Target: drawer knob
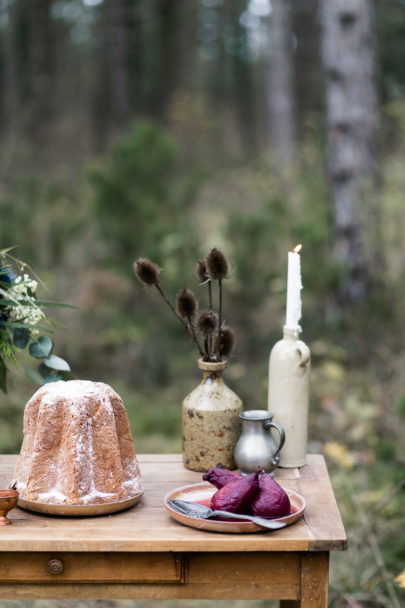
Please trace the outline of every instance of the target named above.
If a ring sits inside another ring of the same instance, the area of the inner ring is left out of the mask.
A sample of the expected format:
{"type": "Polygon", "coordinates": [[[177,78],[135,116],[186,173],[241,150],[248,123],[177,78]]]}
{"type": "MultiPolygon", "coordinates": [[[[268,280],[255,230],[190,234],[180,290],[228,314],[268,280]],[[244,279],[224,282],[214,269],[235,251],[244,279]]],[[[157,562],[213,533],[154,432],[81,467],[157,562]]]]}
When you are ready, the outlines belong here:
{"type": "Polygon", "coordinates": [[[62,573],[64,568],[64,564],[62,560],[58,558],[52,558],[48,561],[47,565],[47,569],[49,573],[54,574],[60,574],[62,573]]]}

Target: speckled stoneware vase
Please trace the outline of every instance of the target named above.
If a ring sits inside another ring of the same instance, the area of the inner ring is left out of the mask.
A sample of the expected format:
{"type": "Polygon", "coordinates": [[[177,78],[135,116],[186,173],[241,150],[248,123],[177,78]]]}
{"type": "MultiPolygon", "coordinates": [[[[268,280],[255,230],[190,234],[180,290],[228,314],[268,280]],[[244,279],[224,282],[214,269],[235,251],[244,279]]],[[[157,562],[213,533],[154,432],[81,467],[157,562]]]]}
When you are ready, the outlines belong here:
{"type": "Polygon", "coordinates": [[[242,410],[243,406],[241,399],[223,382],[222,372],[227,365],[226,361],[220,362],[206,362],[200,359],[197,364],[203,373],[203,378],[200,384],[184,399],[182,417],[183,461],[185,467],[190,470],[202,472],[206,471],[211,467],[222,466],[228,469],[236,468],[233,457],[234,449],[240,435],[240,421],[239,414],[242,410]]]}

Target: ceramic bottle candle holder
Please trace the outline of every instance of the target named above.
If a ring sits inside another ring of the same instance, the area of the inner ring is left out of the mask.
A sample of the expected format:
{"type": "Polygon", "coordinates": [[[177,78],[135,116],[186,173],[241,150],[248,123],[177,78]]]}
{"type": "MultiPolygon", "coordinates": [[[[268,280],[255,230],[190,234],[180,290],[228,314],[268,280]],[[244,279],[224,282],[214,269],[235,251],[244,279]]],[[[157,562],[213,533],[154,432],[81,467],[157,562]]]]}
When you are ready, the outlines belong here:
{"type": "Polygon", "coordinates": [[[241,399],[223,382],[222,373],[227,365],[226,361],[218,362],[206,362],[200,359],[197,364],[204,374],[201,383],[184,399],[182,414],[183,464],[187,469],[203,472],[211,467],[222,466],[228,469],[235,468],[233,453],[240,434],[240,421],[239,414],[243,407],[241,399]]]}
{"type": "Polygon", "coordinates": [[[284,327],[283,338],[275,344],[271,352],[269,366],[268,410],[274,413],[274,420],[283,426],[286,436],[284,445],[280,453],[279,466],[289,468],[302,466],[306,464],[309,394],[310,364],[310,351],[308,347],[299,337],[299,331],[284,327]]]}

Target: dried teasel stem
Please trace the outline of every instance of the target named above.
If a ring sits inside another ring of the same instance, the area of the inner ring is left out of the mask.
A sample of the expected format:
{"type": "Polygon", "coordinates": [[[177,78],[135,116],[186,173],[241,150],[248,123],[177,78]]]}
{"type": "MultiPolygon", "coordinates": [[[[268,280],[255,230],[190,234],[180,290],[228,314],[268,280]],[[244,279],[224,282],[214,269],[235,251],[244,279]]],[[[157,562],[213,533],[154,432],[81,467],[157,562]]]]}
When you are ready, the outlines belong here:
{"type": "Polygon", "coordinates": [[[177,309],[178,313],[183,317],[187,318],[194,317],[197,311],[197,302],[195,296],[193,292],[185,288],[184,288],[178,292],[176,297],[177,309]]]}
{"type": "Polygon", "coordinates": [[[197,261],[195,269],[195,273],[200,283],[200,284],[204,284],[209,278],[207,272],[207,268],[205,259],[202,258],[197,261]]]}
{"type": "Polygon", "coordinates": [[[229,264],[223,252],[217,248],[212,248],[205,258],[197,261],[195,272],[201,284],[206,283],[208,287],[209,303],[209,308],[198,316],[197,325],[194,320],[197,313],[197,302],[193,293],[187,289],[183,289],[177,294],[176,307],[172,305],[160,285],[160,277],[162,270],[159,266],[147,258],[138,258],[134,263],[134,271],[139,280],[146,286],[154,285],[175,316],[183,325],[196,345],[201,356],[207,361],[221,361],[223,356],[229,354],[232,350],[234,342],[234,332],[228,326],[222,326],[223,320],[223,301],[222,280],[229,277],[229,264]],[[213,310],[212,281],[218,281],[218,316],[213,310]],[[204,349],[200,345],[197,334],[197,329],[202,334],[204,341],[204,349]]]}
{"type": "Polygon", "coordinates": [[[200,313],[197,318],[197,327],[200,332],[204,338],[204,348],[206,352],[206,356],[207,360],[211,360],[212,356],[212,337],[214,332],[218,325],[218,317],[214,311],[210,310],[205,310],[200,313]]]}
{"type": "Polygon", "coordinates": [[[171,304],[159,284],[162,269],[156,264],[147,258],[141,257],[134,262],[133,269],[135,274],[142,283],[147,286],[155,286],[158,291],[161,295],[178,320],[187,328],[187,325],[171,304]]]}
{"type": "Polygon", "coordinates": [[[221,341],[222,329],[222,280],[220,279],[218,280],[219,298],[219,305],[218,316],[219,320],[218,325],[218,338],[219,336],[217,351],[217,356],[218,360],[221,360],[221,353],[219,349],[219,345],[221,341]]]}
{"type": "Polygon", "coordinates": [[[216,352],[217,360],[221,360],[221,355],[219,350],[219,346],[222,329],[222,280],[228,278],[229,278],[229,265],[226,257],[222,251],[217,248],[212,248],[206,257],[207,274],[210,279],[218,281],[219,298],[218,315],[219,319],[218,332],[219,338],[216,352]]]}
{"type": "Polygon", "coordinates": [[[218,317],[215,312],[209,310],[205,310],[200,313],[197,318],[197,326],[199,331],[204,335],[210,335],[214,332],[217,327],[218,323],[218,317]]]}
{"type": "Polygon", "coordinates": [[[209,275],[208,277],[206,259],[199,259],[196,265],[196,274],[201,284],[207,284],[208,288],[209,304],[209,310],[212,310],[213,307],[212,302],[212,284],[209,275]]]}
{"type": "Polygon", "coordinates": [[[215,342],[216,351],[220,353],[220,356],[229,356],[232,352],[234,347],[235,341],[235,332],[229,325],[225,325],[221,328],[221,332],[216,335],[215,342]]]}
{"type": "Polygon", "coordinates": [[[143,284],[147,286],[156,285],[159,283],[160,277],[162,270],[158,265],[147,258],[142,257],[137,259],[134,263],[133,268],[134,272],[137,277],[143,284]]]}
{"type": "Polygon", "coordinates": [[[221,250],[217,248],[212,248],[205,258],[207,269],[207,273],[208,277],[212,280],[221,280],[229,278],[229,265],[226,257],[221,250]]]}
{"type": "Polygon", "coordinates": [[[207,353],[205,352],[204,351],[199,342],[195,329],[194,323],[190,320],[189,321],[188,326],[190,335],[191,335],[193,340],[199,351],[201,357],[205,357],[207,353]]]}
{"type": "Polygon", "coordinates": [[[187,330],[187,324],[173,306],[166,296],[159,284],[156,284],[155,286],[173,313],[176,317],[183,325],[187,330]]]}
{"type": "Polygon", "coordinates": [[[206,353],[203,350],[196,334],[195,326],[193,320],[198,308],[197,301],[192,291],[184,288],[178,292],[176,299],[178,314],[187,319],[187,329],[191,336],[193,341],[197,347],[201,356],[204,357],[206,353]]]}

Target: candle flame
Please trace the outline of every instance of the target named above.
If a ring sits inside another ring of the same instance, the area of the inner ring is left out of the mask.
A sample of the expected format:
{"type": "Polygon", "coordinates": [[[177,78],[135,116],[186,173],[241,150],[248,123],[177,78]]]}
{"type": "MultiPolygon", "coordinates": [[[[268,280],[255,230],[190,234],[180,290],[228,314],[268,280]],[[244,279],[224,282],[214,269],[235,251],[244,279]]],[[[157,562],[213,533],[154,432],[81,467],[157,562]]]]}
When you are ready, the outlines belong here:
{"type": "Polygon", "coordinates": [[[298,253],[302,248],[302,244],[299,244],[295,246],[292,250],[294,253],[298,253]]]}

